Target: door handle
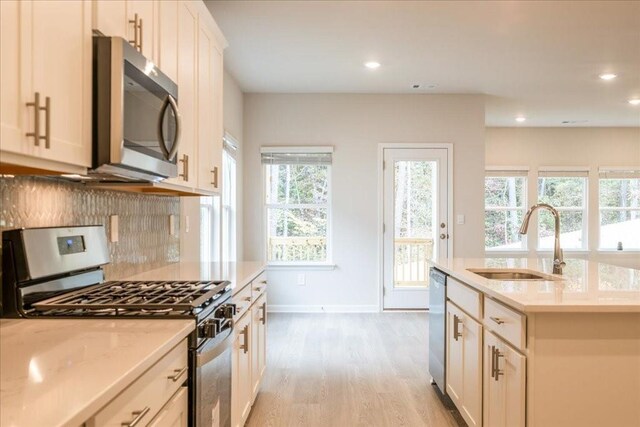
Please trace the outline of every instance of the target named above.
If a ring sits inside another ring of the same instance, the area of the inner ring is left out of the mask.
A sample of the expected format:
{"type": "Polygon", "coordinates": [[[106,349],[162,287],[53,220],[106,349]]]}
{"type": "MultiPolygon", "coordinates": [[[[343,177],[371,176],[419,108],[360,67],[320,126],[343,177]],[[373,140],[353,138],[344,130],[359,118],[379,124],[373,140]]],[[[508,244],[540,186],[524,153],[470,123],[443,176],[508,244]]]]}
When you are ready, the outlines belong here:
{"type": "Polygon", "coordinates": [[[160,148],[167,161],[172,161],[177,153],[180,144],[181,128],[181,118],[177,104],[173,96],[167,95],[160,111],[157,128],[157,135],[159,142],[160,148]],[[163,128],[163,120],[168,108],[172,108],[175,119],[175,138],[170,150],[168,150],[163,128]]]}
{"type": "Polygon", "coordinates": [[[35,92],[34,102],[27,102],[26,105],[28,107],[34,107],[34,132],[30,132],[26,133],[26,137],[34,137],[34,142],[35,146],[39,146],[40,136],[39,131],[40,133],[40,119],[39,121],[40,113],[40,92],[35,92]]]}
{"type": "Polygon", "coordinates": [[[184,368],[180,369],[175,369],[174,371],[174,375],[171,375],[166,378],[173,380],[171,381],[176,382],[177,382],[180,377],[182,377],[183,374],[187,372],[188,368],[188,367],[185,366],[184,368]]]}
{"type": "Polygon", "coordinates": [[[139,19],[137,13],[135,13],[134,16],[134,20],[129,20],[129,24],[133,24],[134,32],[134,40],[128,40],[130,44],[132,44],[134,48],[138,49],[139,51],[138,32],[139,25],[138,23],[139,19]]]}
{"type": "Polygon", "coordinates": [[[264,326],[266,323],[266,302],[264,302],[261,307],[262,311],[262,317],[260,320],[264,326]]]}
{"type": "Polygon", "coordinates": [[[496,382],[497,380],[498,382],[500,374],[501,375],[505,375],[503,371],[499,369],[499,358],[504,357],[504,355],[500,353],[499,349],[494,346],[491,346],[492,350],[492,376],[496,382]]]}
{"type": "Polygon", "coordinates": [[[214,167],[211,171],[213,175],[213,181],[210,183],[215,187],[213,188],[218,188],[218,168],[219,167],[215,166],[214,167]]]}
{"type": "Polygon", "coordinates": [[[445,239],[449,239],[449,235],[444,233],[441,233],[439,237],[441,237],[439,238],[443,240],[445,239]]]}
{"type": "Polygon", "coordinates": [[[249,350],[248,331],[248,325],[247,325],[243,328],[242,332],[243,338],[243,343],[240,347],[243,351],[243,353],[247,354],[249,350]]]}
{"type": "Polygon", "coordinates": [[[45,107],[41,107],[45,112],[45,133],[44,137],[39,137],[40,139],[44,139],[45,143],[45,148],[50,150],[50,137],[51,133],[50,129],[51,125],[51,106],[50,97],[47,96],[45,99],[45,107]]]}
{"type": "Polygon", "coordinates": [[[139,411],[133,411],[132,414],[135,418],[129,422],[125,422],[121,423],[121,426],[126,427],[133,427],[137,425],[144,417],[150,410],[150,407],[146,406],[143,410],[139,411]]]}

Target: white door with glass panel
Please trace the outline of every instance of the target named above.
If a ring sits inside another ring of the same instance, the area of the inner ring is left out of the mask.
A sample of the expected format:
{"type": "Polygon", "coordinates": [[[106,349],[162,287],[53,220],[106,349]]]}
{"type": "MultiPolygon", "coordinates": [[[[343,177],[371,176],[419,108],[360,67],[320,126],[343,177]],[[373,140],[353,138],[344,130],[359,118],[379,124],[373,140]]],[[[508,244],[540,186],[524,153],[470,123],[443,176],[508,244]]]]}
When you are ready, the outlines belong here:
{"type": "Polygon", "coordinates": [[[383,309],[426,309],[429,303],[428,286],[429,272],[428,259],[447,255],[449,238],[448,229],[448,148],[424,148],[412,149],[395,148],[384,149],[383,196],[384,223],[383,228],[383,309]]]}

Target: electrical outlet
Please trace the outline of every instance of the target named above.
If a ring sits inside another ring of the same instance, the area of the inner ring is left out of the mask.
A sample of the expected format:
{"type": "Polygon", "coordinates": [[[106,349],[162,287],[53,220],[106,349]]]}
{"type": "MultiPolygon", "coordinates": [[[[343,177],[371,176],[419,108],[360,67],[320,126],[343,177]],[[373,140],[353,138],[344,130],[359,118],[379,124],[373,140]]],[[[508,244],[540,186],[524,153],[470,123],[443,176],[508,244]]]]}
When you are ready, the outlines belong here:
{"type": "Polygon", "coordinates": [[[189,215],[185,215],[184,223],[185,233],[189,233],[190,229],[189,215]]]}
{"type": "Polygon", "coordinates": [[[456,223],[459,225],[463,225],[465,222],[465,215],[461,214],[459,214],[458,216],[457,214],[457,219],[456,223]]]}
{"type": "Polygon", "coordinates": [[[298,274],[297,279],[297,284],[301,286],[307,285],[306,284],[306,278],[305,274],[298,274]]]}
{"type": "Polygon", "coordinates": [[[110,215],[109,219],[110,227],[109,226],[110,234],[110,242],[115,243],[113,242],[118,242],[119,238],[119,219],[118,215],[110,215]]]}

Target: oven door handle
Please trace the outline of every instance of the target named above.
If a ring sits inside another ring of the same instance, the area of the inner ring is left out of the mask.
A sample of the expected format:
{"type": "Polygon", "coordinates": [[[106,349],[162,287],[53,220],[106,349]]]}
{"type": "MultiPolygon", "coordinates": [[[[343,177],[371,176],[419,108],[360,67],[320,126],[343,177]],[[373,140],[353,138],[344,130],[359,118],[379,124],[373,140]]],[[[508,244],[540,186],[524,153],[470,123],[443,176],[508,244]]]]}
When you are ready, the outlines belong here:
{"type": "Polygon", "coordinates": [[[199,368],[208,363],[216,357],[220,355],[230,347],[232,343],[232,328],[228,328],[221,334],[217,335],[216,340],[220,335],[225,334],[224,338],[212,348],[207,350],[204,352],[197,352],[196,359],[196,367],[199,368]]]}
{"type": "Polygon", "coordinates": [[[175,156],[176,156],[181,139],[180,140],[181,132],[181,117],[175,99],[170,95],[167,96],[160,111],[158,126],[158,134],[159,144],[164,156],[168,161],[172,161],[175,156]],[[172,109],[174,114],[176,128],[175,141],[170,150],[167,147],[163,129],[163,121],[169,107],[172,109]]]}

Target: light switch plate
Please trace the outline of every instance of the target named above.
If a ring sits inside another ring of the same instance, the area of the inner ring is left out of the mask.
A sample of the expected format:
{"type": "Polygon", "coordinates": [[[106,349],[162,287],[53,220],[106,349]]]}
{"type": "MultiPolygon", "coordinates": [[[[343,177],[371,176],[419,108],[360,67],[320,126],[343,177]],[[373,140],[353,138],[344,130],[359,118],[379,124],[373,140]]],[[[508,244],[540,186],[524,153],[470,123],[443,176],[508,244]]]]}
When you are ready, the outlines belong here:
{"type": "Polygon", "coordinates": [[[463,225],[465,222],[465,215],[461,214],[460,213],[457,217],[456,223],[459,225],[463,225]]]}
{"type": "Polygon", "coordinates": [[[304,286],[306,283],[306,278],[305,274],[298,274],[297,279],[297,284],[301,286],[304,286]]]}
{"type": "Polygon", "coordinates": [[[109,238],[111,243],[118,242],[119,238],[119,219],[118,215],[110,215],[109,220],[110,228],[109,226],[110,233],[109,238]]]}

